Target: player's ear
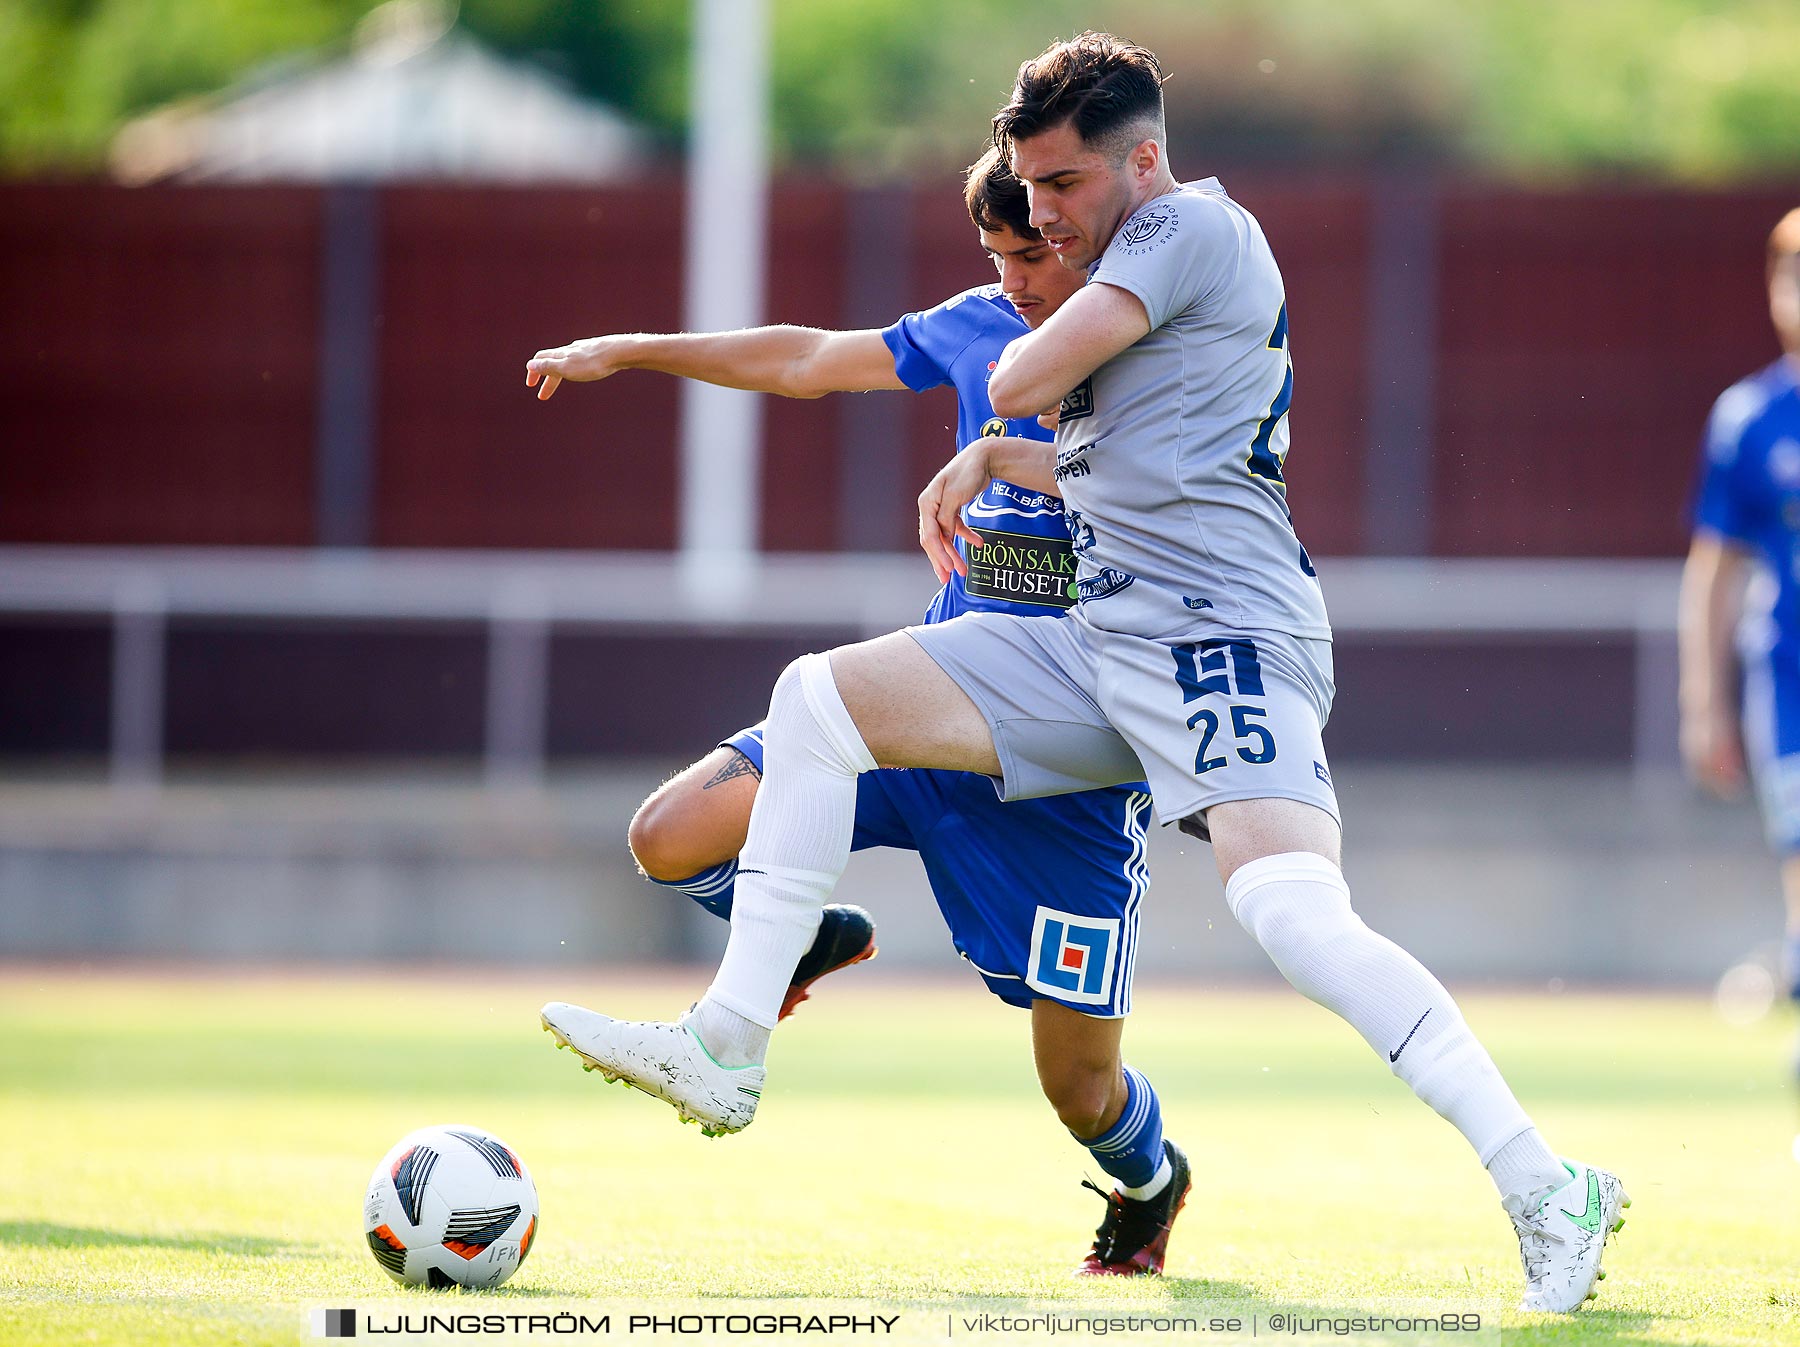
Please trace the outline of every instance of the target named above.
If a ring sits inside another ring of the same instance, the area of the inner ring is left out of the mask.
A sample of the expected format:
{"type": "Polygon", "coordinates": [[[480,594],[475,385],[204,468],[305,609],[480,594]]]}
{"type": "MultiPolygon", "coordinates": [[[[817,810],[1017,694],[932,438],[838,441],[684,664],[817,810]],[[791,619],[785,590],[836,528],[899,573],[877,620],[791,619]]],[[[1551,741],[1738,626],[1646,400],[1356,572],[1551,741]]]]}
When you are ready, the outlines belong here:
{"type": "Polygon", "coordinates": [[[1132,151],[1129,161],[1134,177],[1144,181],[1155,176],[1161,161],[1161,147],[1157,140],[1152,138],[1141,141],[1132,151]]]}

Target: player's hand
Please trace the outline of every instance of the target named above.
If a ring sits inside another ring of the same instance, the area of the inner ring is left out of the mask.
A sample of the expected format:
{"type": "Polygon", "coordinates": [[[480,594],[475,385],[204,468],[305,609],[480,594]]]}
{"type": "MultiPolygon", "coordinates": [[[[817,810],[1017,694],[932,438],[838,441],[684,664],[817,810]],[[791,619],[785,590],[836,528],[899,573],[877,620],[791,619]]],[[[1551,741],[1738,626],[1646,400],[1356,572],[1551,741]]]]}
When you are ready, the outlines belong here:
{"type": "Polygon", "coordinates": [[[962,520],[962,507],[980,495],[992,478],[987,444],[980,438],[958,453],[938,472],[918,497],[919,543],[931,563],[940,585],[948,582],[952,573],[966,574],[967,565],[956,546],[958,538],[978,548],[984,541],[962,520]]]}
{"type": "Polygon", "coordinates": [[[1735,798],[1743,792],[1746,780],[1746,770],[1741,736],[1734,716],[1728,711],[1711,710],[1684,715],[1681,720],[1680,743],[1682,756],[1691,777],[1704,791],[1723,799],[1735,798]]]}
{"type": "Polygon", "coordinates": [[[526,387],[538,387],[538,400],[548,400],[564,379],[581,382],[602,380],[621,370],[619,339],[610,335],[584,339],[562,346],[540,350],[527,362],[526,387]]]}

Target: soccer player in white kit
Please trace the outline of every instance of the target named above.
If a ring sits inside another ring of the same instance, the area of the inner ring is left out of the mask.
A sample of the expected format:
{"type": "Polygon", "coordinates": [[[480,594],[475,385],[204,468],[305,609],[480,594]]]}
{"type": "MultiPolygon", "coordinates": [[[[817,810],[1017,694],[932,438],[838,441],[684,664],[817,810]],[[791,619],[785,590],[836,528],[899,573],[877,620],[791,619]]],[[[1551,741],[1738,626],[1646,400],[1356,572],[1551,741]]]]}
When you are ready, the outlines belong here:
{"type": "MultiPolygon", "coordinates": [[[[1346,1019],[1426,1103],[1460,1130],[1490,1172],[1520,1239],[1527,1310],[1573,1311],[1594,1293],[1605,1243],[1629,1201],[1614,1175],[1552,1153],[1441,984],[1411,956],[1360,921],[1339,867],[1340,823],[1321,735],[1333,693],[1329,628],[1317,577],[1291,526],[1283,477],[1293,379],[1283,284],[1259,225],[1212,180],[1180,184],[1165,163],[1160,70],[1151,53],[1109,35],[1086,33],[1024,64],[994,137],[1031,193],[1031,220],[1066,266],[1089,271],[1089,283],[1042,326],[1007,346],[988,386],[997,415],[1060,412],[1056,437],[1014,481],[1064,495],[1078,561],[1078,608],[1061,623],[977,613],[796,660],[776,683],[765,733],[765,773],[741,856],[731,938],[712,987],[677,1023],[619,1021],[560,1002],[544,1007],[544,1025],[606,1075],[657,1095],[716,1135],[749,1125],[763,1086],[765,1050],[792,972],[847,861],[858,774],[878,765],[959,769],[993,776],[1004,799],[1022,799],[1147,778],[1160,817],[1212,842],[1230,910],[1298,990],[1346,1019]]],[[[954,564],[960,508],[986,485],[981,451],[960,453],[921,496],[921,542],[941,570],[954,564]]]]}

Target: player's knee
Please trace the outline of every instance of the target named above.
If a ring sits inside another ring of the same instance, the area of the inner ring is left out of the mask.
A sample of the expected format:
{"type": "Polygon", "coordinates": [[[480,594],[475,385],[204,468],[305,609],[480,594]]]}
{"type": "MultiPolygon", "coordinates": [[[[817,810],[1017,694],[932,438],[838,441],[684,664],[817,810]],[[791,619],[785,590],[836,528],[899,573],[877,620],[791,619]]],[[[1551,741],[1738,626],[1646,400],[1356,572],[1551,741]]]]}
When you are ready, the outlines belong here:
{"type": "Polygon", "coordinates": [[[837,774],[855,774],[874,769],[876,762],[844,700],[829,653],[815,652],[801,656],[789,664],[778,679],[771,697],[768,724],[778,728],[780,741],[792,761],[837,774]]]}
{"type": "Polygon", "coordinates": [[[686,879],[701,867],[692,863],[692,857],[683,854],[681,830],[676,826],[675,810],[666,791],[658,791],[641,804],[628,825],[627,843],[639,868],[648,878],[666,883],[686,879]]]}
{"type": "Polygon", "coordinates": [[[1112,1120],[1108,1115],[1113,1111],[1119,1069],[1116,1064],[1108,1063],[1106,1067],[1077,1067],[1042,1080],[1045,1095],[1064,1127],[1077,1137],[1087,1139],[1099,1136],[1112,1120]]]}
{"type": "Polygon", "coordinates": [[[1363,925],[1351,906],[1349,892],[1336,865],[1310,852],[1266,857],[1240,868],[1227,883],[1227,906],[1239,922],[1266,950],[1276,945],[1305,946],[1329,940],[1363,925]]]}
{"type": "Polygon", "coordinates": [[[788,719],[798,714],[807,716],[804,685],[809,675],[808,671],[816,661],[827,658],[816,653],[810,653],[798,657],[785,666],[771,690],[770,707],[771,718],[781,715],[788,719]]]}

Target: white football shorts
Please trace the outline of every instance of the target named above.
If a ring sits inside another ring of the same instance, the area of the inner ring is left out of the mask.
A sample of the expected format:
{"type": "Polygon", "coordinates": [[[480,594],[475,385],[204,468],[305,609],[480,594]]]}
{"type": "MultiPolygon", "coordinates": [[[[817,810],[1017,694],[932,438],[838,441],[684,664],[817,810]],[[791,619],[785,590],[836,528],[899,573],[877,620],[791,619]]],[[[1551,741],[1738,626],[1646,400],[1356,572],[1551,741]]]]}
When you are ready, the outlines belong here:
{"type": "Polygon", "coordinates": [[[973,701],[990,727],[1003,775],[996,788],[1004,800],[1029,799],[1146,779],[1162,821],[1177,822],[1226,801],[1265,798],[1295,799],[1340,816],[1321,737],[1334,690],[1330,642],[1265,631],[1226,631],[1190,642],[1171,643],[1099,629],[1076,611],[1059,620],[994,613],[968,613],[944,623],[908,628],[908,633],[973,701]]]}

